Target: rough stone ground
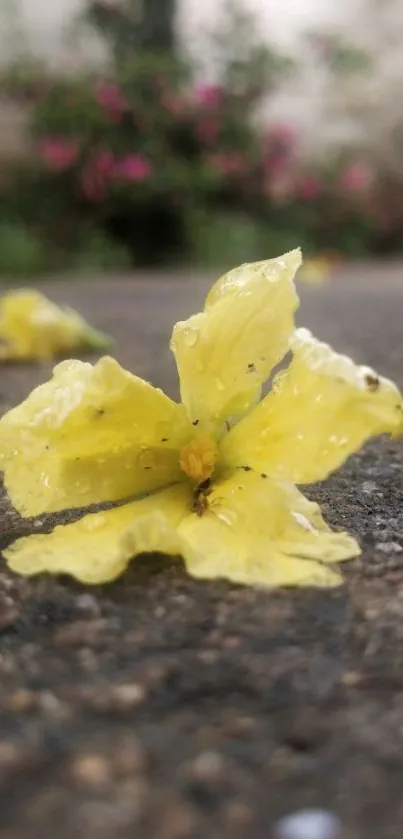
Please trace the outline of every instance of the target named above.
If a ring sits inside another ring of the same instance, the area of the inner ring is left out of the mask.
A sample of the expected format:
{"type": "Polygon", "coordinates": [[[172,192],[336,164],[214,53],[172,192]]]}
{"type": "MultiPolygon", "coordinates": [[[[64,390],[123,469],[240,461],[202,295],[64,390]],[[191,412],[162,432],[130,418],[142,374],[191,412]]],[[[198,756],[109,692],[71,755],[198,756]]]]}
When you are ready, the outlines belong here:
{"type": "MultiPolygon", "coordinates": [[[[168,564],[155,560],[133,565],[125,578],[108,587],[87,589],[66,579],[18,579],[3,569],[0,575],[0,834],[3,839],[74,839],[207,839],[270,839],[275,818],[304,806],[328,807],[339,814],[344,824],[343,839],[399,839],[403,828],[403,533],[402,443],[380,440],[370,445],[338,474],[309,493],[321,502],[329,521],[356,534],[364,547],[361,558],[344,566],[347,584],[337,591],[253,591],[222,582],[204,583],[188,579],[179,561],[168,564]]],[[[171,323],[197,309],[209,281],[181,277],[164,280],[151,278],[72,283],[62,281],[45,286],[56,299],[68,301],[117,339],[116,355],[126,365],[175,394],[175,377],[167,346],[171,323]]],[[[403,383],[403,266],[359,267],[341,274],[322,291],[304,290],[300,322],[315,329],[317,334],[403,383]]],[[[8,367],[0,372],[0,407],[15,403],[48,374],[50,368],[8,367]]],[[[32,522],[20,522],[3,499],[1,511],[2,547],[16,534],[32,529],[32,522]]]]}

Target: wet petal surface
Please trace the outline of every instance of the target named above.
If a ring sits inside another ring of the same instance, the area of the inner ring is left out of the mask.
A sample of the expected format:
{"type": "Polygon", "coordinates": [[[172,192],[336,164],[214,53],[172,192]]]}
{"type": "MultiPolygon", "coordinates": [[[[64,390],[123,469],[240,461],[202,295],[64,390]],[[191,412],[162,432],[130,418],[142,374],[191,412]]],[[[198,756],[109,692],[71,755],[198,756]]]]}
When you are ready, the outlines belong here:
{"type": "Polygon", "coordinates": [[[28,576],[46,572],[54,574],[68,574],[85,583],[96,584],[110,581],[122,574],[131,559],[140,553],[161,552],[174,555],[181,553],[176,528],[189,506],[189,490],[183,485],[177,485],[147,498],[102,512],[89,514],[77,522],[59,526],[50,534],[37,534],[17,540],[4,554],[9,566],[13,571],[28,576]]]}
{"type": "Polygon", "coordinates": [[[343,581],[337,567],[328,566],[357,555],[360,551],[356,541],[344,533],[332,532],[323,520],[318,505],[307,500],[294,486],[277,482],[253,473],[240,471],[215,484],[213,493],[208,497],[208,508],[202,516],[189,515],[180,523],[178,531],[183,541],[182,549],[189,574],[202,578],[226,578],[238,583],[266,586],[290,585],[331,587],[343,581]]]}
{"type": "Polygon", "coordinates": [[[175,326],[171,341],[171,348],[175,356],[179,374],[182,400],[192,422],[199,422],[201,427],[221,429],[228,418],[242,416],[259,397],[262,384],[287,351],[290,337],[293,331],[293,315],[298,302],[293,280],[301,261],[300,251],[294,251],[277,259],[240,266],[222,277],[213,287],[207,298],[204,311],[175,326]]]}
{"type": "Polygon", "coordinates": [[[222,457],[231,467],[245,465],[279,478],[297,483],[307,483],[323,479],[338,467],[370,437],[384,433],[398,433],[402,429],[402,397],[393,382],[379,376],[369,368],[358,366],[350,359],[333,351],[329,346],[318,341],[305,329],[298,329],[292,341],[293,359],[287,371],[278,374],[271,393],[225,437],[222,443],[222,457]]]}
{"type": "Polygon", "coordinates": [[[179,450],[193,430],[186,417],[183,408],[146,382],[123,370],[115,360],[105,357],[94,366],[78,361],[63,362],[56,367],[52,379],[32,392],[23,403],[3,416],[0,422],[0,467],[4,470],[5,484],[13,504],[23,515],[34,515],[104,501],[112,501],[159,488],[183,477],[179,465],[179,450]]]}

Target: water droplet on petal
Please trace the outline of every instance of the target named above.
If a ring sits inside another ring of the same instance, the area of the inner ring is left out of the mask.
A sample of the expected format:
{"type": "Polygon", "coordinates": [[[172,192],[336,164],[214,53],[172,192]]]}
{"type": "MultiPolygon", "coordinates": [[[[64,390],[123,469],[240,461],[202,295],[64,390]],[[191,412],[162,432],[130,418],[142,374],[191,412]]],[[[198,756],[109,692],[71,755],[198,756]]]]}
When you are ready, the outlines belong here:
{"type": "Polygon", "coordinates": [[[224,523],[229,526],[234,527],[238,524],[238,517],[237,513],[233,510],[226,509],[224,510],[222,509],[217,512],[217,517],[224,523]]]}
{"type": "Polygon", "coordinates": [[[292,515],[295,520],[301,527],[310,532],[315,532],[315,529],[306,517],[301,513],[297,511],[293,511],[292,515]]]}
{"type": "Polygon", "coordinates": [[[198,330],[192,327],[188,327],[184,333],[183,339],[186,346],[191,347],[195,346],[198,340],[199,336],[198,330]]]}

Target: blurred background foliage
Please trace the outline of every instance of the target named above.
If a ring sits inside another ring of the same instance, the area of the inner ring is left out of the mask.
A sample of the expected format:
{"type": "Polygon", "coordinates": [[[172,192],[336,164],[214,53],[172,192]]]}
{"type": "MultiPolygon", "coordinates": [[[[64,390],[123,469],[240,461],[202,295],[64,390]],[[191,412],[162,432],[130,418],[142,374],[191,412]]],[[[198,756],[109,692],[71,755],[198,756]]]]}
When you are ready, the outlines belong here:
{"type": "MultiPolygon", "coordinates": [[[[187,56],[175,40],[175,0],[126,0],[122,3],[92,0],[71,28],[74,38],[82,29],[93,30],[106,46],[107,60],[103,69],[75,69],[58,74],[26,53],[3,67],[0,80],[0,100],[25,112],[26,151],[2,163],[0,183],[0,272],[19,276],[51,270],[93,271],[192,263],[224,268],[239,262],[264,258],[300,244],[308,255],[335,250],[347,257],[396,252],[401,248],[403,219],[403,185],[368,141],[341,142],[322,156],[307,154],[293,125],[262,120],[260,107],[286,83],[291,84],[301,71],[295,56],[284,55],[261,39],[255,18],[239,5],[230,3],[221,26],[205,35],[215,80],[206,82],[204,70],[187,56]]],[[[348,40],[309,33],[305,44],[326,77],[327,101],[340,101],[378,71],[372,52],[348,40]]]]}

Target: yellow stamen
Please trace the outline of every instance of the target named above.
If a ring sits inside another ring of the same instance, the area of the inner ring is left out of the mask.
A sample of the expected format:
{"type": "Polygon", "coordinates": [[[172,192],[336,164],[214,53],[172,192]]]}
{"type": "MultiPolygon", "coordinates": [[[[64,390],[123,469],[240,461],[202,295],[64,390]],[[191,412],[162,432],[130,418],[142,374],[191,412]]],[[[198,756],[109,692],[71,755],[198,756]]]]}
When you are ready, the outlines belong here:
{"type": "Polygon", "coordinates": [[[214,440],[209,435],[205,434],[196,437],[180,451],[180,466],[187,476],[199,484],[212,476],[218,457],[218,449],[214,440]]]}

